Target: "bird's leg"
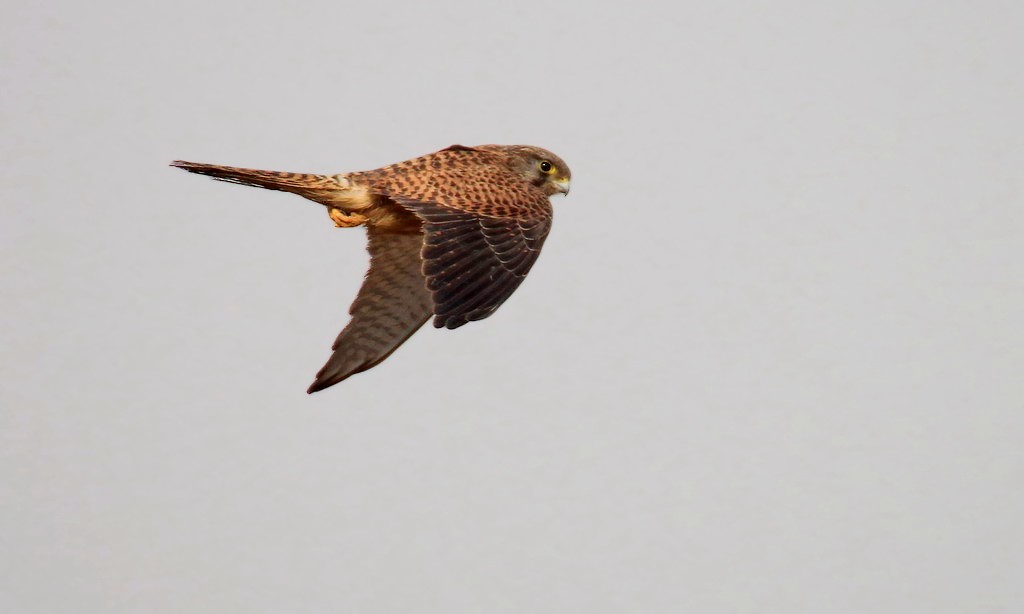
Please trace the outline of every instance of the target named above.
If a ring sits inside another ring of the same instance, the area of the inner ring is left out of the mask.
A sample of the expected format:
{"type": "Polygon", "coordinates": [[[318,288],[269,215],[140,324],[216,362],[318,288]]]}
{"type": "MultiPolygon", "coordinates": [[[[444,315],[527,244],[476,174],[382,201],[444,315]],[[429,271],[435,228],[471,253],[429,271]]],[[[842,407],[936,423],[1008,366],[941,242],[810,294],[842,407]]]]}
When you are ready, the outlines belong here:
{"type": "Polygon", "coordinates": [[[365,224],[369,218],[357,213],[347,213],[342,210],[335,207],[328,207],[329,217],[334,221],[336,227],[356,227],[365,224]]]}

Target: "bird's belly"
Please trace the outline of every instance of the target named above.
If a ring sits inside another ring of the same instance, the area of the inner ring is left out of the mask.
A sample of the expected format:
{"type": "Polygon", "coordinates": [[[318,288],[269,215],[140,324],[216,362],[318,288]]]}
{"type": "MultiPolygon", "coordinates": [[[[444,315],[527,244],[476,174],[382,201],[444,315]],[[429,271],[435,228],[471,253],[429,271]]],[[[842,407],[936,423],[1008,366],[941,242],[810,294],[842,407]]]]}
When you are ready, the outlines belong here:
{"type": "Polygon", "coordinates": [[[375,197],[370,207],[361,213],[369,218],[368,224],[372,225],[376,228],[389,232],[404,233],[417,233],[421,231],[422,223],[417,217],[392,201],[383,197],[375,197]]]}

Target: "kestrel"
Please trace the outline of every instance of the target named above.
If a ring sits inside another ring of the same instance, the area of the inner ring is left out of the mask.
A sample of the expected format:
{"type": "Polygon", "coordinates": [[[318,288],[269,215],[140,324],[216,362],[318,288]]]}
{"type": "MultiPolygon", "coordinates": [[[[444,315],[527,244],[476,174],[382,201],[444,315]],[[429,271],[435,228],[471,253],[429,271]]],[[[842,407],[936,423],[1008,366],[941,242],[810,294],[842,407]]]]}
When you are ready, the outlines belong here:
{"type": "Polygon", "coordinates": [[[433,315],[435,327],[453,329],[491,315],[520,285],[537,258],[552,224],[551,196],[569,192],[570,170],[558,156],[539,147],[516,145],[485,145],[470,147],[455,145],[437,152],[370,171],[325,175],[265,171],[180,161],[171,165],[228,182],[294,193],[326,206],[336,227],[366,226],[371,264],[350,311],[351,319],[334,342],[332,354],[307,392],[316,392],[381,363],[433,315]]]}

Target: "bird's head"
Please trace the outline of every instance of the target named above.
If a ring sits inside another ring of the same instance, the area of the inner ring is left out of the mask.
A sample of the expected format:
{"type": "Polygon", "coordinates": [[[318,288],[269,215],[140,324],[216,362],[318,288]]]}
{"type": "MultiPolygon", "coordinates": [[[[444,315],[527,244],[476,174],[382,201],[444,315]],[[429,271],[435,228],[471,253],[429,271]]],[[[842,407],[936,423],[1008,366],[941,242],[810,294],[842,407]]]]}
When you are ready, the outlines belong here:
{"type": "Polygon", "coordinates": [[[556,194],[568,194],[570,185],[571,173],[566,163],[556,155],[542,148],[523,145],[490,145],[479,147],[481,149],[488,149],[504,155],[510,168],[526,180],[549,196],[556,194]]]}

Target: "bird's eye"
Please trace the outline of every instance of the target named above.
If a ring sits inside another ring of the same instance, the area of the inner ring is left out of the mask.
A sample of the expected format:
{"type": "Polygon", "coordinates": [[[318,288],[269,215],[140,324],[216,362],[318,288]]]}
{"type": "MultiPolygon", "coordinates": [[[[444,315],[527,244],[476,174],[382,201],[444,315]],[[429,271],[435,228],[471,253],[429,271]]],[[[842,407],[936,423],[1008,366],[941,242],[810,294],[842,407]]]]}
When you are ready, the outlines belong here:
{"type": "Polygon", "coordinates": [[[541,171],[548,174],[552,173],[554,168],[551,162],[545,160],[540,162],[539,167],[541,171]]]}

